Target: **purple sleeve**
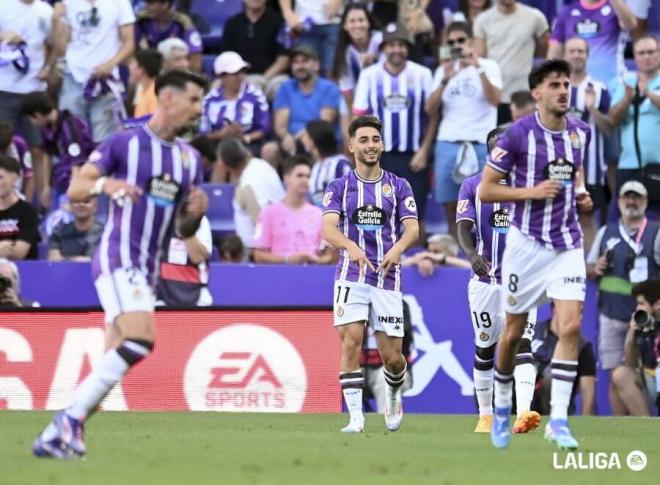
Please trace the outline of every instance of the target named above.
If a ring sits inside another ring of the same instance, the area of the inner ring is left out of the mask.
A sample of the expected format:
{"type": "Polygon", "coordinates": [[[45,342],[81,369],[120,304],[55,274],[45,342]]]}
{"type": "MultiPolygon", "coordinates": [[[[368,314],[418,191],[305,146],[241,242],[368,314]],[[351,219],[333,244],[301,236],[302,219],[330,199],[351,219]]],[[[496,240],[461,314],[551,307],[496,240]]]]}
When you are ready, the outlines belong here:
{"type": "Polygon", "coordinates": [[[476,219],[476,215],[474,185],[472,182],[472,178],[465,179],[460,187],[456,212],[456,222],[463,220],[469,220],[475,223],[476,219]]]}
{"type": "Polygon", "coordinates": [[[609,92],[607,88],[603,88],[601,92],[600,105],[599,103],[598,110],[602,113],[603,113],[607,114],[611,105],[611,98],[609,92]]]}
{"type": "Polygon", "coordinates": [[[515,125],[507,130],[498,140],[495,147],[489,155],[487,165],[502,173],[509,173],[513,168],[518,152],[520,135],[515,133],[517,131],[515,125]]]}
{"type": "Polygon", "coordinates": [[[397,196],[397,211],[399,215],[399,221],[410,218],[418,219],[417,207],[410,184],[406,179],[399,179],[397,182],[396,198],[397,196]]]}
{"type": "Polygon", "coordinates": [[[342,196],[344,187],[341,185],[345,183],[345,179],[338,179],[331,182],[326,188],[323,199],[323,214],[330,213],[342,214],[342,196]]]}
{"type": "Polygon", "coordinates": [[[116,144],[112,142],[118,138],[116,135],[112,136],[89,154],[88,162],[97,166],[102,176],[112,175],[117,168],[117,160],[115,156],[113,148],[116,144]]]}
{"type": "Polygon", "coordinates": [[[271,130],[271,119],[268,102],[264,94],[260,92],[255,97],[255,118],[253,126],[255,131],[259,130],[266,134],[268,134],[271,130]]]}
{"type": "Polygon", "coordinates": [[[564,43],[566,40],[565,30],[567,17],[568,12],[574,7],[572,5],[571,8],[566,7],[560,11],[551,28],[550,40],[555,41],[559,43],[564,43]]]}
{"type": "Polygon", "coordinates": [[[192,27],[185,31],[184,36],[184,40],[188,46],[190,54],[196,54],[201,53],[203,49],[201,36],[197,29],[192,27]]]}

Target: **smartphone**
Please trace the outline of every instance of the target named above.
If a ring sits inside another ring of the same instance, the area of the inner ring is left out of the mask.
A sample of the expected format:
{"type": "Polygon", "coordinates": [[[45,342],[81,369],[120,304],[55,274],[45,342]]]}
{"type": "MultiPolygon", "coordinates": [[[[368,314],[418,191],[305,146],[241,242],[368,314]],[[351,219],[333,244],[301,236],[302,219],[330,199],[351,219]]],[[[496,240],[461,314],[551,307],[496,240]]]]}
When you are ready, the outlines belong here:
{"type": "Polygon", "coordinates": [[[444,46],[440,46],[439,50],[438,55],[440,61],[446,61],[451,59],[451,50],[449,46],[443,45],[444,46]]]}
{"type": "Polygon", "coordinates": [[[454,60],[459,59],[463,56],[463,51],[462,47],[451,47],[450,50],[450,58],[454,60]]]}

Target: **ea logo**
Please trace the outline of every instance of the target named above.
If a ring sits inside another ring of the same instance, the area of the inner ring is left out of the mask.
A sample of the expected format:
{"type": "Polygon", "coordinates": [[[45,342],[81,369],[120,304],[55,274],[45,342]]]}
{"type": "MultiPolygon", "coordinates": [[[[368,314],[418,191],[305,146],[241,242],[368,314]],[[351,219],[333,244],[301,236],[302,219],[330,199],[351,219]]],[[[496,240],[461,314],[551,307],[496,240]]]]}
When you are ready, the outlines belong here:
{"type": "Polygon", "coordinates": [[[184,394],[190,410],[197,411],[285,412],[301,412],[307,390],[307,379],[305,366],[297,350],[287,339],[277,332],[257,324],[235,324],[213,332],[200,342],[191,354],[184,372],[184,394]]]}
{"type": "Polygon", "coordinates": [[[629,468],[633,471],[641,471],[646,467],[647,463],[647,458],[644,452],[637,450],[631,452],[627,455],[627,459],[626,461],[629,468]]]}

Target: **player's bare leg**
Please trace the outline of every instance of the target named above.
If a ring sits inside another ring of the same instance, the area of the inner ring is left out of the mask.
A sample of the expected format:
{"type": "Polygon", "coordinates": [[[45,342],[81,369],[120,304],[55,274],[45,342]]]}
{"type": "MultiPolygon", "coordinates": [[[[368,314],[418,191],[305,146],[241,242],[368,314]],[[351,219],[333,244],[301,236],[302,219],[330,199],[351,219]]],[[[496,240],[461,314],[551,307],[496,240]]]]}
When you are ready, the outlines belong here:
{"type": "Polygon", "coordinates": [[[405,379],[407,364],[402,352],[402,345],[403,339],[399,337],[390,337],[385,332],[377,331],[376,336],[377,344],[380,355],[383,362],[383,371],[386,383],[385,410],[384,416],[387,428],[391,431],[397,431],[401,425],[403,418],[403,411],[401,391],[401,386],[405,379]]]}
{"type": "Polygon", "coordinates": [[[507,447],[511,438],[511,433],[509,425],[512,403],[512,390],[514,378],[513,374],[515,363],[515,357],[528,317],[527,313],[521,314],[511,314],[507,312],[505,325],[497,345],[496,365],[494,375],[494,392],[495,396],[494,405],[494,419],[491,434],[491,439],[494,446],[498,448],[503,448],[507,447]]]}
{"type": "Polygon", "coordinates": [[[581,301],[567,300],[555,300],[555,308],[558,324],[558,341],[551,364],[552,379],[551,398],[550,402],[551,408],[550,421],[546,427],[545,434],[546,438],[557,443],[561,449],[576,449],[578,445],[577,441],[573,438],[568,427],[567,414],[574,383],[577,377],[578,360],[578,349],[583,305],[581,301]]]}
{"type": "Polygon", "coordinates": [[[336,327],[340,340],[341,357],[340,364],[340,382],[343,394],[350,417],[349,424],[341,430],[348,433],[363,432],[364,428],[364,419],[362,398],[364,383],[364,379],[362,371],[359,364],[359,360],[362,349],[362,343],[364,331],[364,322],[355,322],[345,325],[341,325],[336,327]]]}

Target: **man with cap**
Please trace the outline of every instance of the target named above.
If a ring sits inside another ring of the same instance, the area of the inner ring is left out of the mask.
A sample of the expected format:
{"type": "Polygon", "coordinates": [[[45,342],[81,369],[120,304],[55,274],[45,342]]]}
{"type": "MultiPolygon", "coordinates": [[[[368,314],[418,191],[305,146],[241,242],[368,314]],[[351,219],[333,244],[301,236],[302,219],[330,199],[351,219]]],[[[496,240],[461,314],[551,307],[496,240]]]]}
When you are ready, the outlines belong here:
{"type": "Polygon", "coordinates": [[[381,160],[383,169],[391,172],[407,180],[411,185],[420,218],[422,221],[429,188],[429,177],[428,162],[439,119],[437,110],[428,117],[424,109],[425,101],[432,95],[433,77],[431,71],[426,67],[408,60],[408,56],[411,45],[410,34],[402,28],[393,26],[384,33],[381,49],[385,56],[385,61],[370,66],[362,70],[356,86],[352,110],[355,115],[373,114],[383,122],[383,139],[385,151],[381,160]]]}
{"type": "Polygon", "coordinates": [[[279,165],[282,159],[282,154],[290,155],[296,153],[296,143],[308,122],[314,120],[322,119],[333,124],[337,122],[341,95],[336,84],[319,76],[320,63],[318,54],[312,47],[302,44],[290,50],[291,70],[292,78],[282,83],[277,91],[273,105],[274,115],[273,130],[280,143],[267,143],[262,151],[262,157],[275,165],[279,165]]]}
{"type": "Polygon", "coordinates": [[[246,80],[246,70],[249,66],[238,53],[229,51],[221,54],[215,59],[214,70],[219,80],[219,85],[210,91],[204,100],[200,131],[207,134],[210,139],[217,141],[230,137],[239,138],[254,155],[259,154],[264,137],[270,132],[271,125],[269,107],[267,100],[261,89],[246,80]]]}
{"type": "Polygon", "coordinates": [[[648,411],[644,400],[639,398],[640,394],[630,388],[636,383],[618,377],[625,374],[617,372],[617,368],[624,365],[624,346],[626,334],[630,326],[629,321],[636,307],[636,300],[631,294],[632,285],[660,276],[660,224],[654,221],[648,220],[645,214],[648,204],[648,194],[644,184],[633,180],[623,184],[619,192],[618,204],[621,215],[620,220],[601,227],[597,234],[593,245],[587,259],[587,274],[589,278],[597,280],[599,285],[599,358],[602,368],[610,371],[610,404],[614,415],[646,415],[648,411]]]}

